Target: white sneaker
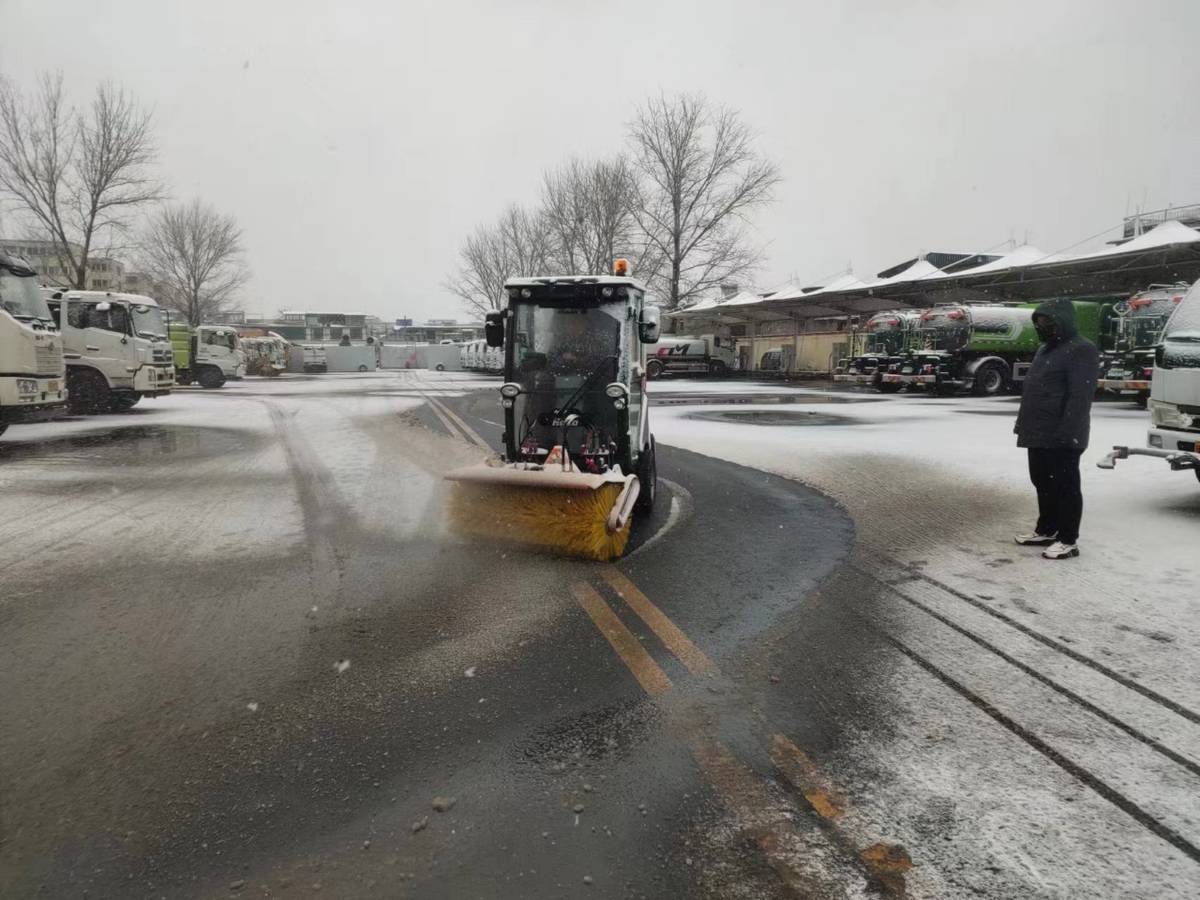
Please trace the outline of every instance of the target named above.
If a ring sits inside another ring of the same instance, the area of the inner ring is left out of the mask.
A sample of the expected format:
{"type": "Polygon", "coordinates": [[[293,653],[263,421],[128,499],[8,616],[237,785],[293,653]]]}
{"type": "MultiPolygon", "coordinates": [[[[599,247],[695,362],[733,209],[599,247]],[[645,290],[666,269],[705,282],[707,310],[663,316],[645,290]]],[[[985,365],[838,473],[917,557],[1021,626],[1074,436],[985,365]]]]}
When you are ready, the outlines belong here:
{"type": "Polygon", "coordinates": [[[1018,535],[1014,537],[1014,541],[1019,545],[1026,546],[1047,546],[1055,542],[1056,535],[1043,535],[1035,532],[1028,534],[1018,535]]]}
{"type": "Polygon", "coordinates": [[[1067,544],[1060,541],[1055,541],[1041,554],[1044,558],[1056,560],[1078,557],[1080,552],[1076,544],[1067,544]]]}

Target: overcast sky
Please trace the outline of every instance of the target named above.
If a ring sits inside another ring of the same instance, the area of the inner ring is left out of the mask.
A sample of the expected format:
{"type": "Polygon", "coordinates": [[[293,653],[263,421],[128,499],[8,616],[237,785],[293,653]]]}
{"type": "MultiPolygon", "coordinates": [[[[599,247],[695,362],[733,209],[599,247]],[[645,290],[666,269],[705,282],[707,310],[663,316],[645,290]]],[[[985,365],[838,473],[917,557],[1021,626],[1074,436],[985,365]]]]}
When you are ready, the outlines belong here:
{"type": "Polygon", "coordinates": [[[314,0],[0,0],[0,71],[29,86],[42,68],[61,68],[76,99],[85,99],[98,80],[113,77],[156,108],[163,170],[179,200],[197,196],[239,218],[255,275],[244,304],[251,313],[298,309],[362,310],[385,317],[465,317],[456,300],[440,289],[464,234],[510,202],[535,200],[542,169],[572,154],[603,154],[621,148],[631,110],[650,93],[697,90],[742,111],[786,176],[776,204],[757,219],[770,258],[756,281],[764,290],[796,276],[805,284],[852,267],[862,277],[929,249],[978,250],[1022,238],[1051,253],[1119,223],[1129,207],[1200,203],[1200,2],[1111,0],[796,2],[512,0],[505,2],[314,0]]]}

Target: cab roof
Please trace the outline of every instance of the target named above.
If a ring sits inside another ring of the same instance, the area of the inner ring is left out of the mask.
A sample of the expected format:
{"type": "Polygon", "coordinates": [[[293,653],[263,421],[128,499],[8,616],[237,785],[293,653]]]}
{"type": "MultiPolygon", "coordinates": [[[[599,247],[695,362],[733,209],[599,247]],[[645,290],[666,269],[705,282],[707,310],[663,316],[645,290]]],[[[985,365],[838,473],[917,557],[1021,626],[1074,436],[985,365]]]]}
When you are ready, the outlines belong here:
{"type": "Polygon", "coordinates": [[[53,293],[65,298],[99,302],[105,300],[113,300],[125,302],[138,306],[151,306],[155,307],[160,306],[154,299],[143,295],[130,294],[118,292],[112,292],[66,289],[52,289],[53,293]]]}
{"type": "Polygon", "coordinates": [[[505,288],[515,287],[520,288],[571,284],[590,285],[594,284],[620,286],[626,286],[642,292],[646,292],[646,286],[638,280],[624,276],[598,275],[576,275],[572,276],[541,276],[509,279],[505,283],[505,288]]]}

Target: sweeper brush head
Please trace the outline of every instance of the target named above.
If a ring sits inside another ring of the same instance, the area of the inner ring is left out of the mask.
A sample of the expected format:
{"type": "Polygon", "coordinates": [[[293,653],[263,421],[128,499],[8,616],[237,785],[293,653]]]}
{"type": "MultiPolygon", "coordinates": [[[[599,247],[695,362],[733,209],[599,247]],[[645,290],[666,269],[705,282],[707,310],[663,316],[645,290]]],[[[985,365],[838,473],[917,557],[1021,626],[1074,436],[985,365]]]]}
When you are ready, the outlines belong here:
{"type": "Polygon", "coordinates": [[[623,487],[619,483],[605,484],[594,490],[581,490],[468,483],[456,483],[451,488],[448,512],[448,524],[455,533],[496,541],[546,549],[561,554],[602,561],[614,559],[622,555],[629,538],[629,520],[618,532],[609,534],[605,522],[623,487]]]}

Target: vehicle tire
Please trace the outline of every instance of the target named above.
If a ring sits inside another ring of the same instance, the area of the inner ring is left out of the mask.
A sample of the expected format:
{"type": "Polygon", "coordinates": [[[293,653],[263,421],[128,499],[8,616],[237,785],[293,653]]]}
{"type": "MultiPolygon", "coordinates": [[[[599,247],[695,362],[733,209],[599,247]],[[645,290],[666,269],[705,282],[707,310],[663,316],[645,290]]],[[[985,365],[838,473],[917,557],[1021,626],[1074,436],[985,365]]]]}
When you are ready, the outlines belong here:
{"type": "Polygon", "coordinates": [[[445,370],[445,366],[440,363],[435,366],[435,370],[440,372],[445,370]]]}
{"type": "Polygon", "coordinates": [[[881,382],[876,386],[880,392],[886,394],[892,394],[897,393],[904,387],[903,383],[881,382]]]}
{"type": "Polygon", "coordinates": [[[213,368],[204,368],[198,373],[197,380],[201,388],[210,389],[214,389],[222,387],[225,383],[225,378],[223,374],[219,369],[213,368]]]}
{"type": "Polygon", "coordinates": [[[662,376],[664,369],[663,362],[653,359],[647,362],[646,369],[646,374],[648,379],[653,380],[662,376]]]}
{"type": "Polygon", "coordinates": [[[7,423],[0,423],[0,436],[2,436],[9,427],[7,423]]]}
{"type": "Polygon", "coordinates": [[[710,376],[716,378],[726,377],[727,373],[727,365],[722,361],[716,360],[711,363],[709,371],[710,376]]]}
{"type": "Polygon", "coordinates": [[[360,364],[358,367],[358,371],[361,372],[366,372],[368,371],[368,367],[364,364],[360,364]]]}
{"type": "Polygon", "coordinates": [[[991,361],[982,364],[976,371],[972,389],[972,393],[976,396],[986,397],[997,396],[1005,392],[1008,379],[1002,363],[991,361]]]}
{"type": "MultiPolygon", "coordinates": [[[[1143,409],[1147,409],[1150,397],[1150,393],[1146,390],[1145,392],[1139,391],[1135,400],[1136,404],[1143,409]]],[[[1200,477],[1200,470],[1197,470],[1198,477],[1200,477]]]]}
{"type": "Polygon", "coordinates": [[[644,450],[640,457],[636,473],[639,480],[639,496],[635,504],[635,510],[641,514],[649,513],[652,509],[656,499],[657,489],[656,445],[652,435],[648,450],[644,450]]]}
{"type": "Polygon", "coordinates": [[[74,367],[68,371],[68,407],[73,414],[96,415],[107,411],[111,400],[111,391],[103,375],[93,370],[74,367]]]}
{"type": "Polygon", "coordinates": [[[108,411],[116,413],[124,412],[129,410],[136,406],[141,399],[141,395],[137,394],[119,393],[112,396],[109,402],[108,411]]]}

